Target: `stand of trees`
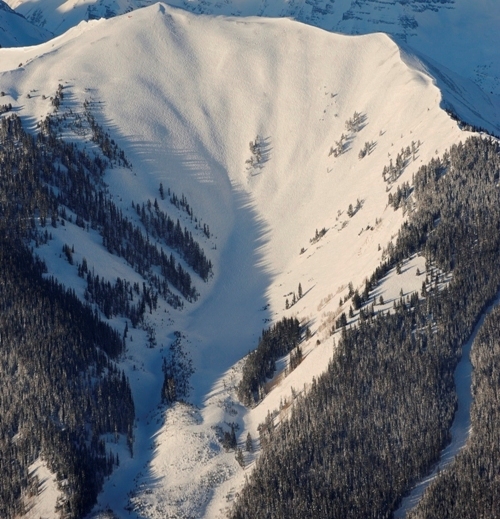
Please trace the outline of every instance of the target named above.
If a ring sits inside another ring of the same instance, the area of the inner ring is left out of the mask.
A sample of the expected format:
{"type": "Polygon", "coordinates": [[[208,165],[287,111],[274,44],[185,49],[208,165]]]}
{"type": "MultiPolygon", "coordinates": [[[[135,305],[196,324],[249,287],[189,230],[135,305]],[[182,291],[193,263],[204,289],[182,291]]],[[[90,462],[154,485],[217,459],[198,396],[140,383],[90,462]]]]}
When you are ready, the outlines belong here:
{"type": "Polygon", "coordinates": [[[182,347],[182,333],[174,331],[175,339],[170,345],[168,357],[163,358],[162,370],[164,374],[164,379],[161,392],[161,399],[163,403],[171,404],[188,397],[191,387],[189,383],[189,378],[194,372],[191,359],[182,347]]]}
{"type": "Polygon", "coordinates": [[[149,199],[147,204],[142,204],[142,207],[136,206],[137,212],[147,232],[153,237],[157,239],[161,239],[166,245],[178,251],[189,266],[206,282],[212,271],[212,266],[211,261],[207,259],[202,248],[193,238],[192,233],[186,228],[182,229],[178,218],[176,223],[164,212],[160,210],[157,201],[153,205],[149,199]]]}
{"type": "Polygon", "coordinates": [[[64,497],[59,506],[65,517],[80,518],[90,510],[106,476],[111,472],[117,460],[106,450],[100,435],[106,433],[121,433],[127,436],[131,447],[133,439],[134,406],[128,381],[111,360],[121,354],[123,346],[121,336],[100,320],[93,311],[55,281],[42,278],[43,264],[35,260],[20,241],[8,238],[2,229],[0,241],[0,278],[2,287],[0,297],[0,417],[0,517],[10,518],[22,512],[21,492],[29,486],[28,468],[40,455],[57,475],[64,497]]]}
{"type": "Polygon", "coordinates": [[[143,322],[144,315],[147,309],[151,312],[155,309],[156,311],[158,297],[145,282],[141,286],[136,282],[133,288],[128,281],[117,278],[114,285],[97,275],[93,275],[90,271],[86,273],[87,287],[84,294],[86,300],[97,305],[107,319],[117,315],[121,315],[130,319],[132,326],[137,327],[139,323],[143,322]],[[140,300],[134,304],[134,296],[140,300]]]}
{"type": "Polygon", "coordinates": [[[259,401],[263,396],[263,391],[264,385],[267,379],[272,377],[276,368],[276,360],[290,352],[299,344],[301,337],[301,329],[299,321],[295,318],[285,318],[268,329],[263,331],[256,350],[252,351],[248,356],[243,367],[243,373],[242,378],[237,390],[239,399],[246,405],[251,405],[259,401]]]}
{"type": "MultiPolygon", "coordinates": [[[[396,245],[388,248],[389,259],[374,273],[369,283],[371,288],[389,269],[416,252],[425,254],[429,273],[432,266],[453,274],[449,286],[443,287],[436,281],[426,283],[425,298],[400,299],[391,314],[379,315],[363,311],[357,326],[343,330],[336,353],[326,372],[313,383],[309,393],[296,401],[289,419],[274,428],[272,422],[267,424],[265,446],[256,467],[234,505],[231,519],[254,518],[390,518],[402,497],[435,463],[447,441],[456,403],[453,374],[461,352],[461,345],[467,340],[483,310],[495,297],[500,287],[498,260],[500,253],[500,193],[498,186],[500,169],[499,144],[490,140],[470,137],[464,144],[455,145],[444,156],[421,168],[415,177],[413,197],[416,208],[401,230],[396,245]]],[[[485,453],[477,464],[471,455],[468,469],[497,478],[496,449],[493,442],[484,448],[485,453]]],[[[454,511],[451,496],[440,503],[440,508],[417,517],[446,517],[467,516],[466,508],[454,511]]],[[[448,491],[455,492],[457,480],[467,481],[460,471],[434,500],[448,491]]],[[[480,391],[490,407],[496,403],[494,390],[480,391]]],[[[485,494],[485,511],[494,504],[492,491],[485,494]]],[[[474,494],[480,499],[479,482],[474,494]]],[[[482,366],[490,370],[488,359],[482,366]]]]}
{"type": "MultiPolygon", "coordinates": [[[[51,188],[46,188],[51,205],[51,214],[42,216],[42,226],[47,216],[51,218],[52,225],[57,225],[58,216],[64,219],[67,208],[75,213],[77,225],[98,230],[102,237],[104,245],[110,253],[122,257],[170,304],[175,307],[182,306],[182,300],[168,287],[169,283],[188,301],[196,301],[198,294],[189,273],[174,257],[150,241],[148,234],[150,225],[154,230],[154,219],[144,217],[146,229],[141,228],[124,215],[107,194],[107,189],[102,180],[108,162],[99,155],[91,157],[74,145],[57,138],[52,128],[54,123],[50,117],[44,120],[36,140],[20,131],[28,141],[34,141],[29,150],[29,161],[36,164],[40,172],[40,181],[51,188]],[[160,269],[161,277],[154,273],[154,266],[160,269]]],[[[212,266],[205,256],[200,246],[190,237],[185,237],[185,232],[181,231],[182,240],[176,240],[174,244],[176,248],[189,264],[207,278],[212,266]]],[[[18,125],[16,116],[11,116],[7,123],[18,125]]],[[[26,149],[20,155],[27,155],[26,149]]]]}
{"type": "Polygon", "coordinates": [[[60,143],[52,149],[47,144],[51,137],[35,139],[25,133],[18,117],[0,118],[0,380],[0,517],[11,518],[23,513],[23,494],[31,485],[27,468],[40,456],[57,476],[62,496],[58,504],[59,513],[68,518],[82,518],[92,507],[106,475],[110,474],[118,460],[111,451],[107,453],[102,434],[125,434],[131,449],[133,440],[134,405],[128,381],[113,361],[123,353],[123,341],[119,334],[99,319],[97,313],[54,280],[45,278],[46,268],[44,263],[33,255],[27,244],[32,240],[47,241],[48,232],[37,227],[37,219],[44,228],[48,219],[55,221],[59,206],[58,199],[42,179],[50,170],[50,153],[56,148],[60,154],[68,153],[65,160],[74,170],[84,166],[70,162],[79,158],[71,147],[60,143]]]}

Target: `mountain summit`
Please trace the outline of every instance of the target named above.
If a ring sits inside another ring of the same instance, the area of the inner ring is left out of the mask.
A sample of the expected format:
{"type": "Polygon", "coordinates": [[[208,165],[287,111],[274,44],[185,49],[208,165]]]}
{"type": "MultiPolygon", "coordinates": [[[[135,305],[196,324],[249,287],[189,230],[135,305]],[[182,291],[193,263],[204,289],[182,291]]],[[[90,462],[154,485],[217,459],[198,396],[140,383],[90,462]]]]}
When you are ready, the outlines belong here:
{"type": "MultiPolygon", "coordinates": [[[[500,4],[494,0],[395,0],[387,3],[376,0],[302,0],[298,1],[268,0],[172,0],[169,4],[195,13],[232,16],[286,17],[333,32],[348,34],[364,34],[376,32],[383,32],[390,35],[399,43],[405,42],[422,55],[430,58],[480,85],[485,91],[500,94],[500,66],[496,55],[500,44],[497,28],[500,24],[500,4]]],[[[76,0],[7,0],[10,7],[27,18],[33,24],[59,35],[84,20],[113,17],[152,4],[152,0],[93,0],[87,3],[76,0]]],[[[16,43],[7,41],[4,45],[12,46],[16,43]]],[[[19,36],[19,42],[25,41],[19,36]]]]}

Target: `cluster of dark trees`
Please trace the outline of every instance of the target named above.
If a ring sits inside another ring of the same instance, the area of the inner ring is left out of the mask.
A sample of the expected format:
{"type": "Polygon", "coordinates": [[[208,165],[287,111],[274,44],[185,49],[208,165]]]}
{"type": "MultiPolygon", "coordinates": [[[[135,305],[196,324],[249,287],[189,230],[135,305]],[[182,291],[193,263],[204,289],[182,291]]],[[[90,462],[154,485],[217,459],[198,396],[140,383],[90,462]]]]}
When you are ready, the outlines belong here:
{"type": "Polygon", "coordinates": [[[8,104],[0,105],[0,114],[2,114],[10,111],[11,109],[12,111],[12,104],[10,103],[8,104]]]}
{"type": "Polygon", "coordinates": [[[81,517],[91,509],[105,477],[110,473],[116,461],[112,454],[106,452],[100,436],[105,433],[121,433],[126,435],[131,446],[133,438],[134,406],[128,382],[124,374],[117,370],[112,360],[121,354],[124,346],[121,337],[98,317],[89,307],[82,304],[75,295],[54,281],[43,278],[44,265],[35,259],[19,239],[10,237],[2,228],[0,239],[0,277],[2,284],[0,298],[0,416],[0,516],[8,518],[22,512],[22,496],[29,483],[28,466],[41,455],[60,482],[64,498],[59,505],[66,517],[81,517]]]}
{"type": "MultiPolygon", "coordinates": [[[[438,269],[443,273],[453,273],[447,286],[426,279],[425,297],[400,298],[390,313],[361,312],[357,326],[343,327],[336,352],[325,374],[315,380],[307,394],[296,400],[289,418],[275,428],[271,419],[267,425],[265,446],[256,467],[235,503],[231,515],[232,519],[253,518],[390,518],[402,497],[435,463],[447,442],[456,404],[453,373],[461,354],[461,345],[468,339],[481,313],[496,296],[500,287],[498,260],[500,253],[500,191],[498,187],[500,170],[500,146],[489,139],[472,138],[453,147],[444,156],[421,168],[415,177],[413,197],[416,208],[400,232],[396,244],[388,248],[388,258],[366,283],[370,290],[391,269],[415,253],[425,254],[428,274],[438,269]]],[[[467,481],[478,477],[473,495],[480,500],[486,477],[498,478],[497,443],[489,436],[482,457],[469,456],[469,464],[448,481],[434,500],[437,507],[417,517],[485,517],[478,511],[467,513],[475,507],[473,502],[460,510],[452,508],[459,479],[467,489],[467,481]]],[[[487,401],[478,417],[483,418],[496,403],[496,393],[489,388],[480,391],[476,381],[475,392],[487,401]]],[[[494,488],[484,494],[484,511],[495,505],[494,488]]],[[[482,369],[491,374],[490,358],[485,357],[482,369]]],[[[491,436],[495,416],[483,426],[491,436]]],[[[369,299],[362,302],[368,308],[369,299]]]]}
{"type": "Polygon", "coordinates": [[[111,166],[113,164],[130,168],[131,164],[126,157],[123,150],[120,149],[115,141],[111,137],[109,133],[105,131],[96,121],[91,110],[92,104],[89,100],[85,100],[83,105],[84,109],[84,114],[90,127],[92,135],[92,141],[96,143],[100,148],[105,157],[109,158],[111,166]]]}
{"type": "Polygon", "coordinates": [[[179,252],[188,265],[206,282],[209,276],[212,272],[212,264],[210,260],[206,258],[205,254],[202,248],[193,238],[192,234],[185,226],[183,230],[178,219],[175,223],[171,217],[160,209],[156,198],[153,204],[149,199],[147,204],[138,205],[134,206],[140,219],[146,230],[153,238],[162,240],[165,245],[179,252]]]}
{"type": "Polygon", "coordinates": [[[412,141],[410,146],[401,149],[401,152],[396,155],[396,160],[394,165],[391,157],[389,166],[384,166],[382,174],[384,181],[390,184],[395,182],[402,174],[409,163],[411,157],[414,161],[420,145],[420,141],[416,142],[412,141]]]}
{"type": "Polygon", "coordinates": [[[289,371],[292,371],[302,362],[303,358],[303,353],[300,344],[290,352],[289,367],[289,371]]]}
{"type": "Polygon", "coordinates": [[[97,305],[107,319],[119,315],[127,317],[130,320],[133,327],[137,327],[143,320],[146,311],[148,308],[150,313],[157,308],[158,297],[144,281],[141,286],[135,282],[133,287],[128,281],[117,278],[115,283],[113,284],[103,278],[88,271],[86,275],[87,287],[84,293],[85,300],[89,302],[97,305]],[[137,303],[134,303],[134,298],[138,298],[137,303]]]}
{"type": "Polygon", "coordinates": [[[250,141],[249,148],[252,154],[250,158],[245,161],[249,168],[252,167],[258,167],[263,168],[262,160],[263,162],[263,148],[264,142],[261,137],[257,135],[254,141],[250,141]]]}
{"type": "Polygon", "coordinates": [[[63,88],[64,88],[62,84],[59,84],[56,93],[54,97],[51,97],[51,103],[53,107],[54,107],[56,111],[58,110],[62,101],[64,97],[63,88]]]}
{"type": "Polygon", "coordinates": [[[375,143],[372,141],[366,141],[364,145],[360,150],[358,154],[358,158],[361,159],[370,154],[372,150],[375,146],[375,143]]]}
{"type": "MultiPolygon", "coordinates": [[[[246,405],[251,405],[261,400],[264,395],[264,387],[266,380],[272,377],[276,369],[276,360],[290,352],[297,347],[301,339],[302,330],[299,321],[295,318],[285,318],[262,332],[257,348],[248,355],[243,366],[242,379],[238,386],[237,392],[240,400],[246,405]]],[[[301,362],[297,357],[296,361],[301,362]]]]}
{"type": "Polygon", "coordinates": [[[180,332],[174,332],[175,338],[170,346],[168,359],[164,357],[162,368],[164,375],[164,380],[161,392],[161,400],[165,403],[170,404],[188,397],[191,387],[189,383],[189,378],[194,372],[192,365],[192,361],[185,351],[182,346],[182,336],[180,332]]]}
{"type": "Polygon", "coordinates": [[[236,432],[237,426],[233,423],[229,424],[230,430],[221,431],[221,436],[219,436],[219,440],[224,448],[228,451],[231,450],[235,450],[237,447],[237,441],[236,432]]]}
{"type": "Polygon", "coordinates": [[[354,133],[358,132],[363,128],[367,118],[366,114],[359,113],[355,111],[352,117],[345,122],[345,127],[348,132],[354,133]]]}
{"type": "Polygon", "coordinates": [[[406,202],[412,191],[412,189],[408,182],[403,182],[403,185],[398,186],[395,193],[389,193],[388,198],[388,204],[392,206],[395,210],[399,209],[401,205],[405,206],[406,202]]]}
{"type": "MultiPolygon", "coordinates": [[[[189,216],[193,217],[193,211],[183,192],[180,198],[173,192],[168,187],[168,193],[171,204],[175,206],[179,209],[185,210],[189,216]]],[[[159,191],[162,199],[164,199],[163,185],[160,182],[160,187],[159,191]]]]}
{"type": "Polygon", "coordinates": [[[303,291],[301,283],[299,283],[298,287],[298,291],[297,295],[294,291],[289,294],[287,294],[292,296],[291,300],[290,302],[288,298],[286,298],[285,303],[285,308],[288,309],[295,305],[303,296],[303,291]]]}
{"type": "MultiPolygon", "coordinates": [[[[29,491],[37,493],[36,481],[30,480],[28,468],[40,456],[57,476],[62,496],[58,503],[58,509],[65,518],[83,517],[91,508],[106,476],[111,472],[118,459],[112,452],[107,452],[102,438],[102,434],[124,434],[131,449],[133,441],[134,405],[128,381],[123,372],[118,370],[113,360],[123,353],[123,338],[108,325],[101,321],[94,310],[80,301],[73,292],[45,276],[46,268],[43,262],[34,255],[27,245],[31,239],[46,240],[48,233],[37,228],[36,219],[44,222],[58,212],[58,200],[42,179],[43,171],[50,167],[46,158],[49,152],[42,139],[34,139],[23,131],[19,118],[12,116],[0,120],[0,314],[0,496],[0,517],[10,518],[23,513],[23,495],[29,491]]],[[[67,257],[72,253],[68,246],[67,257]]]]}
{"type": "MultiPolygon", "coordinates": [[[[201,219],[199,220],[194,214],[192,206],[188,202],[186,197],[183,192],[180,198],[168,187],[167,193],[169,197],[170,203],[178,209],[184,210],[191,218],[191,222],[194,220],[196,229],[201,229],[206,237],[210,239],[211,235],[209,225],[205,223],[201,224],[201,219]]],[[[165,194],[162,182],[160,184],[159,190],[162,201],[165,197],[165,194]]]]}
{"type": "Polygon", "coordinates": [[[314,244],[318,242],[327,232],[327,230],[324,226],[319,232],[318,229],[316,229],[314,237],[309,240],[310,244],[314,244]]]}

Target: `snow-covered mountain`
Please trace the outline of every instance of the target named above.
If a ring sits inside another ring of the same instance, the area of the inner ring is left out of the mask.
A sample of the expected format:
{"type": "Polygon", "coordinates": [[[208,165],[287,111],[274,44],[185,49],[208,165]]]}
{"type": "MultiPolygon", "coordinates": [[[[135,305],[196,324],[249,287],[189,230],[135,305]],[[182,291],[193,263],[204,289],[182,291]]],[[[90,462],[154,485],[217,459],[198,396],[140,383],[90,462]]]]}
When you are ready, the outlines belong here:
{"type": "Polygon", "coordinates": [[[10,8],[9,5],[2,0],[0,0],[0,47],[18,47],[38,44],[49,39],[53,35],[48,31],[31,23],[27,20],[19,13],[10,8]]]}
{"type": "MultiPolygon", "coordinates": [[[[274,0],[172,0],[169,4],[197,13],[240,16],[287,17],[330,31],[348,34],[362,34],[382,32],[392,35],[399,43],[405,42],[421,54],[429,57],[468,78],[472,79],[486,91],[500,94],[500,65],[496,55],[500,44],[498,33],[500,22],[500,4],[495,0],[395,0],[391,1],[369,0],[294,0],[290,1],[274,0]]],[[[7,0],[9,5],[39,27],[43,27],[57,34],[61,34],[81,21],[103,17],[107,18],[128,12],[143,6],[153,4],[152,0],[95,0],[83,2],[79,0],[7,0]]]]}
{"type": "Polygon", "coordinates": [[[45,0],[41,2],[25,2],[21,0],[9,0],[8,4],[17,12],[23,15],[36,26],[47,29],[58,36],[82,21],[103,18],[110,18],[153,3],[148,0],[100,0],[91,2],[76,0],[63,1],[59,0],[45,0]]]}
{"type": "MultiPolygon", "coordinates": [[[[339,299],[347,294],[349,282],[357,289],[379,264],[385,246],[396,234],[405,216],[388,205],[388,197],[422,165],[468,134],[442,108],[449,107],[469,122],[497,131],[500,114],[497,97],[484,94],[475,84],[431,62],[423,62],[407,48],[403,51],[384,33],[346,37],[287,19],[247,18],[197,15],[161,3],[108,19],[83,22],[51,41],[34,47],[0,49],[0,90],[27,127],[35,131],[38,122],[55,109],[51,100],[60,85],[64,95],[58,110],[63,138],[91,150],[97,148],[78,121],[87,100],[98,123],[107,129],[133,166],[109,168],[105,178],[111,200],[133,219],[132,205],[156,199],[162,211],[173,212],[196,233],[192,218],[159,197],[159,184],[185,196],[197,217],[210,226],[210,236],[199,237],[215,269],[209,281],[195,280],[201,298],[177,311],[163,302],[147,319],[156,334],[157,347],[147,349],[148,331],[134,328],[127,342],[127,356],[121,361],[132,386],[137,416],[134,457],[121,445],[119,466],[107,482],[96,510],[111,509],[117,517],[221,517],[247,473],[218,442],[218,430],[233,422],[239,426],[238,439],[243,442],[248,432],[257,439],[257,425],[325,369],[333,350],[332,327],[341,310],[339,299]],[[304,362],[287,377],[282,379],[258,407],[245,410],[234,395],[243,356],[256,346],[260,331],[270,322],[293,315],[310,324],[313,335],[304,345],[304,362]],[[163,379],[162,360],[173,343],[179,345],[194,369],[188,403],[167,407],[159,405],[163,379]],[[381,172],[408,149],[412,150],[396,184],[385,183],[381,172]],[[300,282],[304,296],[290,304],[300,282]]],[[[109,254],[98,236],[69,222],[52,230],[53,240],[37,249],[53,275],[84,299],[84,281],[60,253],[62,244],[73,244],[75,265],[85,260],[96,273],[113,282],[117,277],[141,283],[141,276],[120,258],[109,254]]],[[[322,20],[348,25],[351,32],[369,30],[357,17],[362,3],[336,2],[330,13],[308,3],[284,13],[265,3],[257,14],[294,16],[314,24],[313,11],[322,20]]],[[[380,289],[388,308],[402,288],[416,290],[421,283],[415,274],[425,260],[416,258],[400,277],[390,276],[380,289]]],[[[412,4],[395,3],[389,12],[382,3],[377,14],[411,12],[417,20],[456,13],[456,4],[423,4],[420,11],[412,4]]],[[[69,25],[88,16],[87,3],[43,3],[44,9],[64,10],[69,25]]],[[[13,6],[55,31],[64,23],[29,4],[20,2],[13,6]]],[[[256,6],[205,5],[206,10],[247,14],[256,6]]],[[[129,2],[101,3],[97,6],[118,13],[136,6],[129,2]]],[[[40,496],[46,508],[57,493],[48,491],[40,496]]],[[[121,333],[126,323],[122,317],[111,321],[121,333]]],[[[410,44],[412,23],[402,26],[410,44]]],[[[371,2],[363,3],[366,10],[377,7],[371,2]]]]}
{"type": "MultiPolygon", "coordinates": [[[[258,439],[257,426],[324,370],[333,352],[332,328],[344,307],[338,305],[351,285],[362,289],[365,278],[376,268],[404,220],[403,212],[388,205],[388,195],[410,179],[419,167],[468,135],[444,108],[470,123],[500,134],[500,102],[489,90],[498,91],[499,63],[495,58],[499,9],[496,2],[383,2],[339,0],[325,3],[185,2],[181,8],[130,0],[108,2],[8,1],[13,9],[59,36],[43,44],[29,47],[30,41],[6,43],[0,51],[0,104],[9,104],[33,133],[42,119],[54,112],[53,99],[59,88],[64,94],[57,111],[62,138],[98,154],[88,129],[81,125],[85,103],[125,154],[132,167],[110,167],[105,178],[108,196],[129,218],[137,218],[132,205],[156,200],[160,208],[176,217],[197,236],[213,266],[213,276],[206,282],[192,274],[200,298],[177,310],[163,301],[147,318],[148,329],[153,329],[157,346],[150,348],[151,331],[140,327],[129,332],[126,356],[119,362],[130,380],[137,412],[133,458],[124,443],[119,445],[120,464],[106,483],[95,511],[111,509],[117,517],[223,517],[250,470],[257,454],[246,454],[246,470],[219,444],[220,431],[235,422],[241,444],[248,433],[258,439]],[[247,410],[237,401],[235,387],[241,375],[241,359],[256,346],[261,329],[285,316],[296,316],[309,325],[313,334],[304,344],[304,362],[286,377],[277,377],[275,386],[259,406],[247,410]],[[173,345],[180,346],[187,363],[192,363],[191,391],[184,404],[161,405],[162,363],[173,345]],[[384,182],[382,171],[410,148],[400,179],[393,183],[384,182]],[[186,198],[198,220],[160,196],[159,185],[186,198]],[[351,36],[328,32],[367,33],[376,29],[396,36],[401,46],[384,33],[351,36]],[[198,221],[209,225],[211,233],[202,234],[198,221]],[[293,305],[299,283],[304,294],[293,305]],[[433,58],[424,60],[414,49],[433,58]]],[[[53,239],[37,249],[52,274],[84,300],[85,284],[75,267],[85,259],[92,271],[113,283],[118,277],[140,284],[145,280],[121,258],[108,252],[98,235],[69,221],[52,230],[53,239]],[[60,251],[66,243],[74,246],[72,266],[60,251]]],[[[405,292],[421,288],[416,269],[424,270],[424,259],[415,257],[400,276],[389,275],[379,289],[388,309],[404,287],[405,292]]],[[[48,482],[31,512],[45,517],[53,510],[58,491],[42,461],[32,467],[48,482]]],[[[122,333],[127,319],[115,317],[110,322],[122,333]]],[[[8,9],[0,10],[16,20],[25,20],[8,9]]]]}

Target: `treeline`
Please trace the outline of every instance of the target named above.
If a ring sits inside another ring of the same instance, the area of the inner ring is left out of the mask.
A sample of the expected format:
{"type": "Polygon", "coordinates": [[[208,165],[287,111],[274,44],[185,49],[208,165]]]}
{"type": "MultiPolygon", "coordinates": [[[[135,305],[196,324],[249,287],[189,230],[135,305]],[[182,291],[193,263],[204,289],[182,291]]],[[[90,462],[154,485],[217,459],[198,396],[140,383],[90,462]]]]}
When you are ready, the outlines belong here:
{"type": "Polygon", "coordinates": [[[276,360],[290,352],[299,344],[301,337],[301,329],[299,321],[295,318],[284,318],[266,330],[263,331],[257,347],[254,351],[250,352],[244,363],[242,377],[237,389],[238,397],[245,405],[251,405],[257,402],[263,398],[264,385],[267,379],[271,378],[276,369],[276,360]]]}
{"type": "Polygon", "coordinates": [[[500,194],[497,186],[500,169],[499,146],[495,141],[472,138],[451,148],[445,156],[420,169],[416,176],[413,194],[415,209],[400,232],[396,245],[388,248],[389,259],[375,272],[368,284],[371,290],[385,273],[416,252],[425,254],[427,265],[424,298],[400,298],[391,314],[380,315],[364,310],[357,326],[343,330],[336,352],[325,374],[315,380],[307,394],[295,402],[290,418],[273,429],[272,423],[262,429],[266,434],[265,447],[255,469],[236,502],[231,515],[232,519],[249,518],[390,518],[402,497],[435,463],[447,441],[456,403],[453,376],[463,343],[467,340],[481,313],[497,294],[500,286],[498,259],[500,252],[500,194]],[[432,282],[429,273],[437,268],[444,273],[453,272],[449,286],[441,286],[436,276],[432,282]]]}
{"type": "Polygon", "coordinates": [[[438,517],[442,519],[465,517],[472,519],[489,518],[494,519],[500,516],[500,428],[500,309],[496,308],[486,319],[472,347],[471,358],[473,366],[472,385],[473,401],[471,409],[471,433],[467,445],[457,456],[454,463],[445,470],[441,471],[435,481],[430,485],[416,509],[409,514],[409,519],[421,519],[438,517]]]}

